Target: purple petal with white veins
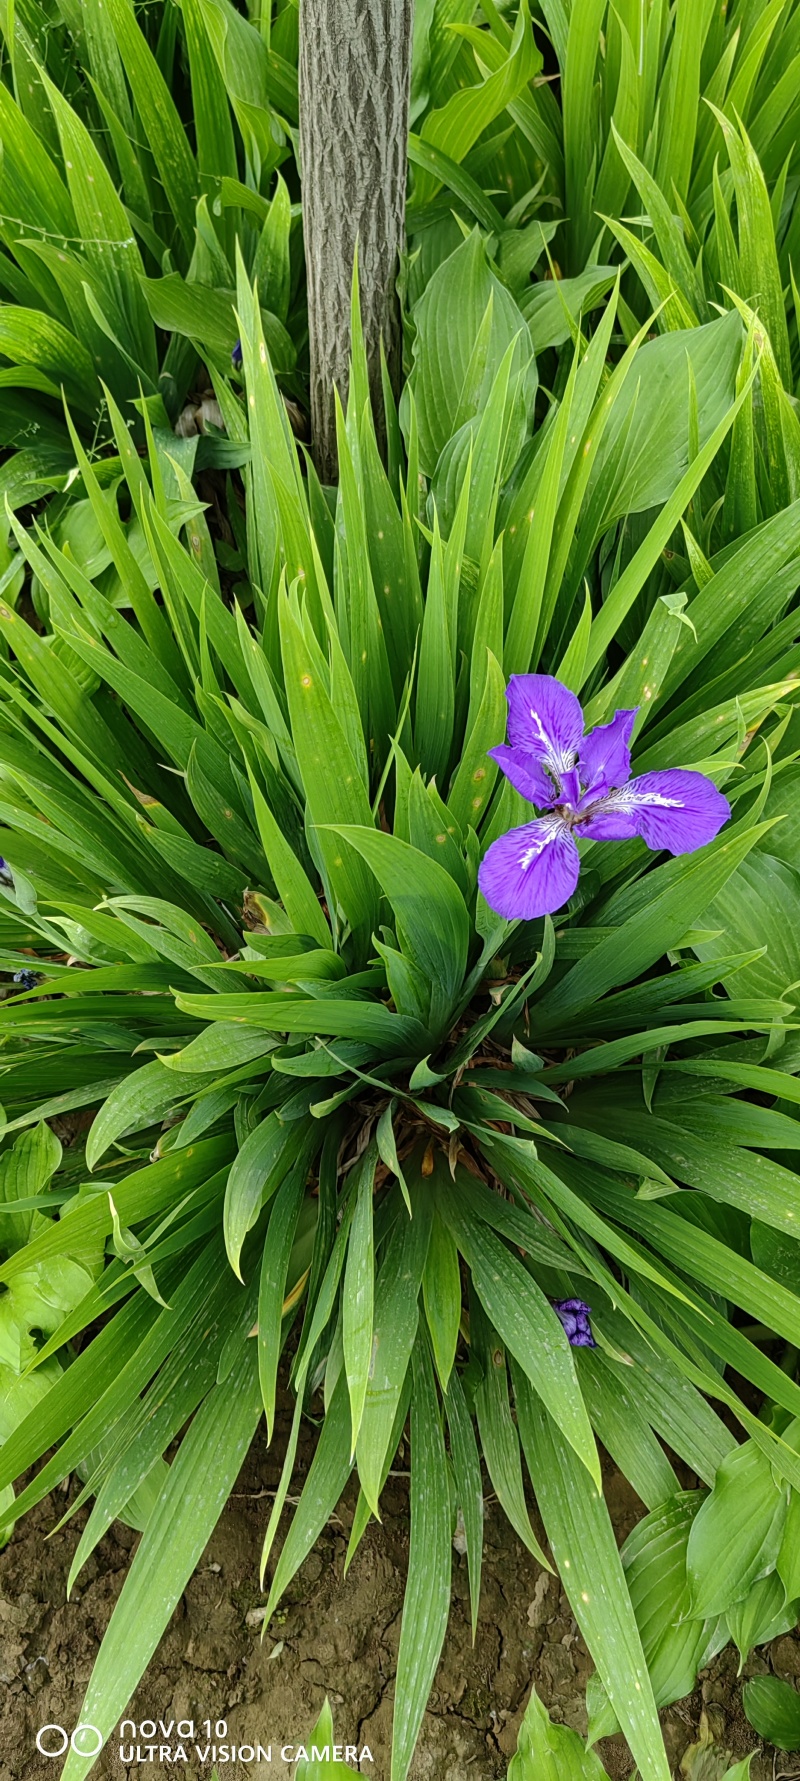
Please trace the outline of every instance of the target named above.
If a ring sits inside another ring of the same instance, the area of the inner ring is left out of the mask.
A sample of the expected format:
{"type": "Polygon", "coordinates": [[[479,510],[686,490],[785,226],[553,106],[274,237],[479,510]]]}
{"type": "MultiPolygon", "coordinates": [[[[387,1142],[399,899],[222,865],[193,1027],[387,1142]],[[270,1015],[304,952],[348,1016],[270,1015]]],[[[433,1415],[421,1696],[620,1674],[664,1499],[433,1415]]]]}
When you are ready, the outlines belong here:
{"type": "Polygon", "coordinates": [[[540,808],[547,808],[555,801],[556,791],[552,780],[542,764],[540,757],[521,747],[513,747],[503,744],[488,751],[517,791],[530,802],[540,808]]]}
{"type": "Polygon", "coordinates": [[[580,820],[580,835],[597,840],[622,840],[638,834],[654,850],[665,850],[675,855],[691,852],[713,840],[731,813],[728,801],[709,779],[697,772],[677,768],[643,774],[608,794],[594,805],[587,820],[580,820]]]}
{"type": "Polygon", "coordinates": [[[631,774],[630,745],[633,726],[639,708],[618,710],[610,722],[592,730],[583,741],[580,750],[580,776],[587,793],[593,793],[595,797],[626,784],[631,774]]]}
{"type": "Polygon", "coordinates": [[[583,733],[583,714],[577,696],[551,675],[513,675],[506,690],[509,708],[508,737],[512,746],[528,750],[550,766],[557,775],[571,768],[574,764],[583,733]]]}
{"type": "Polygon", "coordinates": [[[478,880],[480,889],[490,907],[498,914],[509,920],[520,919],[529,920],[560,909],[569,899],[577,884],[579,873],[579,854],[568,825],[557,816],[548,816],[509,831],[490,846],[480,866],[478,880]]]}

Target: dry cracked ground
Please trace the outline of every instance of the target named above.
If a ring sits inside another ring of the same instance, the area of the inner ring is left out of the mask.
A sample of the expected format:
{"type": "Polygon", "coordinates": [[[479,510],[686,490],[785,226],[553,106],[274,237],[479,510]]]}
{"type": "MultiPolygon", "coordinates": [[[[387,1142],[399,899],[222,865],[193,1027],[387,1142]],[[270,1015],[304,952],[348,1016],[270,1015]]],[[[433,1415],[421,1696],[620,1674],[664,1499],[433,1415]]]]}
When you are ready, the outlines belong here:
{"type": "MultiPolygon", "coordinates": [[[[408,1542],[407,1479],[399,1472],[387,1485],[383,1527],[372,1524],[344,1581],[343,1565],[355,1494],[346,1496],[262,1639],[256,1566],[272,1492],[277,1482],[279,1440],[270,1453],[257,1441],[197,1572],[182,1597],[129,1711],[134,1721],[226,1720],[229,1744],[272,1745],[272,1762],[223,1765],[219,1781],[238,1781],[257,1772],[273,1781],[290,1781],[294,1770],[278,1756],[281,1744],[308,1736],[326,1692],[333,1705],[337,1737],[373,1752],[362,1773],[387,1781],[393,1689],[408,1542]]],[[[555,1719],[585,1731],[584,1690],[591,1666],[559,1585],[524,1552],[497,1505],[489,1499],[481,1611],[476,1644],[471,1643],[465,1559],[456,1556],[449,1633],[411,1772],[411,1781],[503,1781],[532,1679],[555,1719]]],[[[42,1725],[75,1726],[99,1643],[120,1591],[137,1536],[117,1523],[88,1562],[66,1603],[67,1572],[87,1511],[80,1511],[62,1530],[47,1537],[77,1489],[70,1482],[21,1525],[0,1558],[0,1781],[53,1781],[62,1765],[37,1753],[35,1736],[42,1725]]],[[[758,1747],[751,1781],[800,1775],[800,1759],[761,1748],[742,1715],[735,1654],[729,1650],[704,1674],[693,1697],[664,1713],[665,1736],[675,1777],[715,1781],[731,1761],[758,1747]],[[697,1739],[713,1741],[699,1761],[697,1739]]],[[[210,1781],[211,1764],[122,1763],[117,1742],[109,1745],[94,1770],[97,1781],[150,1781],[162,1776],[210,1781]]],[[[783,1677],[800,1678],[800,1637],[786,1636],[750,1659],[746,1675],[770,1668],[783,1677]]],[[[609,1468],[606,1492],[620,1542],[642,1510],[623,1479],[609,1468]]],[[[624,1781],[632,1767],[618,1739],[598,1747],[612,1781],[624,1781]]]]}

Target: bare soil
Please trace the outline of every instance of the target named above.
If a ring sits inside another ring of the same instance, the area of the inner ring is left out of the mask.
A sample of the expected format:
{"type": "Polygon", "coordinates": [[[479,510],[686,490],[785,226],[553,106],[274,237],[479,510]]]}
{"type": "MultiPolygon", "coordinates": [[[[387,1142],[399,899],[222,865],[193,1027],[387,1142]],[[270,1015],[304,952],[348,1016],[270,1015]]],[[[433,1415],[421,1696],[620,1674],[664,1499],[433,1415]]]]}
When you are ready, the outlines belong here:
{"type": "MultiPolygon", "coordinates": [[[[392,1702],[408,1541],[407,1479],[399,1471],[386,1485],[383,1526],[370,1525],[346,1579],[342,1571],[356,1492],[348,1493],[261,1639],[258,1559],[281,1451],[279,1438],[270,1453],[258,1438],[200,1566],[185,1592],[127,1714],[138,1724],[147,1720],[226,1720],[228,1744],[272,1746],[272,1762],[224,1763],[219,1781],[241,1781],[250,1774],[290,1781],[294,1768],[280,1758],[280,1746],[309,1736],[326,1692],[332,1701],[337,1738],[373,1753],[360,1772],[388,1781],[392,1702]]],[[[481,1611],[476,1644],[471,1644],[466,1561],[455,1552],[452,1608],[446,1645],[411,1772],[411,1781],[504,1781],[532,1680],[555,1718],[585,1732],[584,1689],[592,1667],[559,1585],[523,1550],[497,1504],[488,1499],[481,1611]]],[[[36,1733],[47,1723],[71,1729],[80,1722],[83,1693],[138,1536],[117,1523],[82,1571],[68,1604],[65,1599],[67,1572],[87,1511],[50,1535],[77,1487],[71,1481],[20,1524],[0,1559],[0,1781],[53,1781],[63,1765],[36,1752],[36,1733]]],[[[704,1674],[693,1696],[663,1714],[668,1753],[678,1781],[717,1781],[728,1764],[756,1748],[751,1781],[800,1775],[800,1759],[763,1749],[742,1715],[736,1653],[728,1649],[704,1674]],[[687,1753],[701,1735],[722,1748],[692,1767],[687,1753]]],[[[162,1777],[210,1779],[212,1763],[122,1762],[116,1739],[107,1746],[93,1774],[101,1781],[153,1781],[162,1777]]],[[[772,1668],[779,1676],[800,1679],[800,1637],[785,1636],[750,1659],[745,1674],[772,1668]]],[[[624,1479],[611,1468],[606,1493],[620,1542],[643,1510],[624,1479]]],[[[620,1739],[598,1746],[612,1781],[624,1781],[632,1766],[620,1739]]],[[[298,1464],[298,1481],[312,1450],[298,1464]]]]}

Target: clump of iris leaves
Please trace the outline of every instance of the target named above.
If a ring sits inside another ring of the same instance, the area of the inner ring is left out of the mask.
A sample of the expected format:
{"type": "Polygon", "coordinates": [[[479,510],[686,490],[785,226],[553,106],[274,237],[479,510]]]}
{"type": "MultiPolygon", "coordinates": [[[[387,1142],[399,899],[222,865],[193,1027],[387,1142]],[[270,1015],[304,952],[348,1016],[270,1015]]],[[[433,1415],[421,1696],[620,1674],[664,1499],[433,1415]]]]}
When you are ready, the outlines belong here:
{"type": "MultiPolygon", "coordinates": [[[[379,1503],[399,1442],[411,1436],[410,1553],[396,1685],[391,1781],[406,1778],[447,1627],[454,1527],[461,1527],[476,1625],[487,1487],[538,1562],[556,1567],[596,1666],[589,1702],[592,1735],[622,1730],[644,1781],[668,1781],[658,1715],[730,1638],[742,1654],[795,1621],[800,1589],[800,1274],[797,1245],[798,734],[800,469],[794,288],[796,84],[777,78],[797,36],[798,8],[675,9],[634,46],[632,12],[604,7],[542,9],[562,78],[556,100],[524,4],[512,24],[489,3],[454,34],[436,6],[416,48],[405,378],[399,409],[385,387],[386,462],[378,454],[355,294],[351,386],[339,424],[339,488],[322,490],[286,415],[304,348],[290,108],[296,39],[281,7],[279,49],[222,0],[194,0],[150,43],[124,0],[107,7],[111,33],[82,38],[71,5],[37,37],[34,0],[20,14],[12,86],[0,84],[4,352],[16,406],[0,618],[0,942],[10,990],[2,1009],[0,1468],[5,1530],[69,1472],[80,1480],[67,1513],[91,1501],[71,1577],[119,1515],[143,1530],[81,1713],[106,1736],[122,1714],[203,1551],[261,1421],[275,1435],[279,1382],[290,1390],[280,1486],[264,1532],[267,1624],[355,1472],[359,1486],[348,1563],[379,1503]],[[709,846],[672,860],[631,841],[583,843],[576,894],[555,916],[516,924],[494,916],[476,887],[487,846],[532,814],[487,752],[505,739],[507,679],[535,669],[579,694],[589,727],[636,706],[633,772],[699,769],[726,794],[733,817],[709,846]],[[627,1477],[646,1511],[620,1556],[604,1499],[599,1444],[627,1477]],[[182,402],[212,385],[218,420],[199,442],[174,436],[182,402]],[[589,1306],[595,1347],[573,1348],[553,1306],[568,1298],[589,1306]],[[313,1460],[295,1508],[288,1503],[304,1417],[319,1425],[313,1460]],[[213,95],[186,137],[194,86],[213,95]],[[126,147],[124,107],[147,127],[126,147]]],[[[72,1751],[64,1774],[77,1781],[93,1761],[72,1751]]]]}

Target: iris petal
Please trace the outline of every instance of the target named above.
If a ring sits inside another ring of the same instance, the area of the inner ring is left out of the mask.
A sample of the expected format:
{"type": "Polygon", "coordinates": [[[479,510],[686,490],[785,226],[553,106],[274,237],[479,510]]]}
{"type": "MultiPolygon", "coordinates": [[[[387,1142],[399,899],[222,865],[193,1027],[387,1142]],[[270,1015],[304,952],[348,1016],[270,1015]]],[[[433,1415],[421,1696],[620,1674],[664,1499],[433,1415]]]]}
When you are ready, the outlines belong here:
{"type": "Polygon", "coordinates": [[[479,887],[488,904],[495,912],[509,920],[520,919],[529,920],[560,909],[569,899],[577,884],[579,873],[579,854],[568,824],[557,816],[548,816],[513,829],[494,842],[488,850],[479,868],[479,887]]]}
{"type": "Polygon", "coordinates": [[[608,794],[591,806],[591,812],[580,824],[580,835],[597,840],[621,840],[640,835],[651,849],[667,851],[674,855],[690,852],[712,841],[731,814],[729,802],[712,782],[702,774],[689,770],[669,769],[644,774],[608,794]]]}
{"type": "Polygon", "coordinates": [[[546,808],[555,802],[556,793],[553,781],[546,771],[541,759],[526,748],[510,746],[503,744],[488,751],[514,787],[526,799],[540,808],[546,808]]]}
{"type": "Polygon", "coordinates": [[[603,797],[610,789],[624,786],[631,777],[630,742],[638,708],[618,710],[608,724],[595,727],[583,740],[580,750],[580,777],[586,792],[603,797]]]}
{"type": "Polygon", "coordinates": [[[509,709],[508,724],[508,738],[513,747],[527,750],[549,766],[557,775],[573,766],[583,734],[583,714],[577,696],[551,675],[514,675],[509,681],[507,691],[509,709]]]}

